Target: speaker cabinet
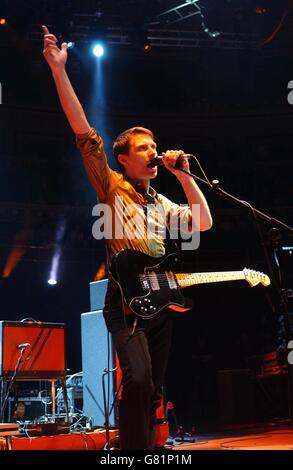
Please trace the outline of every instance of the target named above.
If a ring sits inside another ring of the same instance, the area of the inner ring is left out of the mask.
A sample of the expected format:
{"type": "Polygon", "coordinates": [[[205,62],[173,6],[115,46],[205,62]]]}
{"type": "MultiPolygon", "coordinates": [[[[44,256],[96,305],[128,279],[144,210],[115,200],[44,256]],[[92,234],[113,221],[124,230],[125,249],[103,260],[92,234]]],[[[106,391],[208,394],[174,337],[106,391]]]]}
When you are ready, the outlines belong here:
{"type": "Polygon", "coordinates": [[[222,370],[218,371],[218,383],[220,414],[220,420],[225,423],[250,423],[254,421],[255,415],[255,380],[250,370],[242,369],[237,369],[235,370],[222,370]]]}
{"type": "MultiPolygon", "coordinates": [[[[111,337],[108,333],[104,320],[102,310],[81,314],[82,357],[83,379],[83,411],[86,416],[91,418],[94,426],[104,426],[105,422],[103,388],[103,380],[104,370],[109,368],[112,369],[116,367],[111,337]]],[[[112,373],[104,376],[106,395],[105,399],[108,400],[108,384],[110,393],[109,398],[110,408],[113,402],[116,389],[115,382],[115,375],[112,373]]],[[[116,414],[113,407],[109,420],[110,426],[116,426],[116,414]]]]}
{"type": "MultiPolygon", "coordinates": [[[[104,369],[114,369],[116,366],[115,354],[113,349],[112,338],[108,331],[103,318],[103,310],[108,281],[104,280],[90,283],[90,288],[91,312],[81,314],[82,359],[83,379],[83,411],[86,416],[91,418],[94,426],[105,426],[105,418],[103,388],[103,375],[106,394],[105,399],[108,404],[108,389],[109,391],[109,405],[112,406],[117,388],[116,385],[116,373],[110,373],[109,376],[104,374],[104,369]]],[[[109,426],[117,426],[116,413],[116,408],[114,405],[109,418],[109,426]]]]}

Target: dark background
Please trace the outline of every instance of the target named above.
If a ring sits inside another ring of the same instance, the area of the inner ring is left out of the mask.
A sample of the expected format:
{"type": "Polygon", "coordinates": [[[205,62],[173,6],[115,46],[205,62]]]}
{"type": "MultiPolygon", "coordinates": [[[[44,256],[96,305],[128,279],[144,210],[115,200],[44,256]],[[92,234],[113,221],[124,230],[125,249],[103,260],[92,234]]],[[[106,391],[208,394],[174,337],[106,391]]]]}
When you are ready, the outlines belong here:
{"type": "MultiPolygon", "coordinates": [[[[42,56],[40,24],[46,23],[63,41],[75,37],[76,47],[69,52],[68,69],[71,79],[91,122],[104,137],[109,160],[114,168],[110,144],[121,131],[134,125],[150,127],[156,135],[160,153],[169,148],[180,148],[197,155],[210,179],[218,179],[224,189],[290,225],[293,211],[292,200],[293,109],[288,102],[288,82],[293,79],[293,23],[291,1],[254,1],[202,0],[205,32],[200,15],[172,24],[162,19],[155,25],[163,31],[171,30],[180,37],[190,30],[200,39],[197,47],[153,45],[147,52],[141,46],[152,36],[149,30],[157,14],[180,4],[175,1],[110,1],[106,2],[52,1],[1,2],[0,13],[7,18],[7,25],[0,29],[0,81],[2,85],[2,103],[0,107],[0,261],[3,274],[10,253],[17,246],[23,246],[22,255],[9,276],[0,278],[1,320],[16,320],[29,316],[44,321],[67,323],[68,335],[67,364],[72,372],[81,370],[80,315],[89,310],[89,284],[105,258],[104,243],[93,239],[91,229],[94,219],[90,213],[97,199],[88,181],[71,131],[61,110],[50,71],[42,56]],[[56,250],[58,227],[63,224],[65,228],[62,238],[58,284],[51,288],[47,283],[53,254],[56,250]],[[98,74],[96,63],[87,50],[95,31],[97,36],[103,33],[107,51],[98,74]],[[129,45],[111,44],[108,29],[114,25],[129,38],[129,45]],[[90,14],[83,36],[78,35],[76,13],[90,14]],[[222,33],[216,38],[210,37],[213,30],[222,33]]],[[[214,419],[218,414],[217,371],[249,368],[254,359],[280,347],[280,316],[282,312],[276,288],[250,287],[245,282],[193,287],[188,292],[195,302],[194,312],[175,315],[174,337],[167,380],[167,397],[174,402],[180,420],[191,425],[199,419],[214,419]]],[[[201,234],[200,250],[184,254],[186,267],[192,271],[240,270],[246,267],[270,273],[264,253],[264,246],[275,270],[268,224],[261,222],[262,244],[254,219],[250,213],[216,195],[202,185],[215,221],[212,230],[201,234]]],[[[175,178],[161,168],[154,188],[176,202],[184,202],[182,191],[175,178]]],[[[284,258],[286,288],[292,288],[292,256],[288,253],[284,258]]],[[[282,244],[292,246],[292,241],[283,234],[282,244]]]]}

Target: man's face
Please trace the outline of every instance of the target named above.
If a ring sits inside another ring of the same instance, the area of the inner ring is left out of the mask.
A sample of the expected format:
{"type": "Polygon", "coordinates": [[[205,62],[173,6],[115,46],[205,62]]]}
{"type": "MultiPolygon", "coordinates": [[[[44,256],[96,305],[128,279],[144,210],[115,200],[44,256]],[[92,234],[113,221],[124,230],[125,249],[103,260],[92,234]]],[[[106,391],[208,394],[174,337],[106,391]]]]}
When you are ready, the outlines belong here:
{"type": "Polygon", "coordinates": [[[126,175],[132,178],[143,180],[147,180],[155,178],[157,175],[157,167],[152,168],[148,168],[148,163],[157,155],[156,144],[153,139],[149,135],[145,134],[133,134],[130,139],[129,151],[128,155],[120,155],[119,160],[124,166],[126,175]]]}

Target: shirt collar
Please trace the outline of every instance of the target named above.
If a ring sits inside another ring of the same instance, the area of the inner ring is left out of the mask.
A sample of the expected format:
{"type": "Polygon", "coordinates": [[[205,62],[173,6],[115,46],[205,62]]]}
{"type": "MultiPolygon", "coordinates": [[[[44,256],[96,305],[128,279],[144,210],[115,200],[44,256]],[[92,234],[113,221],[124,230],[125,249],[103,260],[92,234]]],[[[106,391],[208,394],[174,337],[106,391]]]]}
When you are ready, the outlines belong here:
{"type": "Polygon", "coordinates": [[[147,191],[145,191],[145,189],[141,182],[141,180],[133,178],[131,178],[126,175],[124,177],[126,181],[127,181],[132,185],[135,190],[145,198],[148,196],[155,198],[157,194],[157,193],[149,184],[147,191]]]}

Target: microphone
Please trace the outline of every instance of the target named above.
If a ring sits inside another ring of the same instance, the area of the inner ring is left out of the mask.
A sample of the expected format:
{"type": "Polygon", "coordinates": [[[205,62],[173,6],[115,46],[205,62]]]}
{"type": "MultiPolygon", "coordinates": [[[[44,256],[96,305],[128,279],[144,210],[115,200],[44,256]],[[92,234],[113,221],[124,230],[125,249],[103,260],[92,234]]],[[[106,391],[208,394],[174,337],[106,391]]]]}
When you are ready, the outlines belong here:
{"type": "Polygon", "coordinates": [[[17,345],[17,349],[24,349],[29,346],[31,346],[31,344],[29,343],[24,343],[17,345]]]}
{"type": "MultiPolygon", "coordinates": [[[[159,155],[155,157],[147,164],[147,167],[152,168],[163,165],[163,157],[160,155],[159,155]]],[[[179,157],[176,162],[175,167],[175,169],[179,165],[182,158],[184,157],[188,159],[192,158],[192,154],[184,154],[180,156],[179,157]]]]}

